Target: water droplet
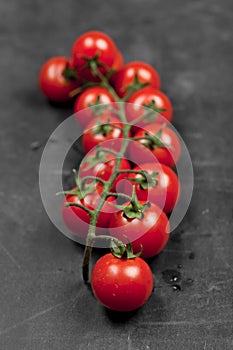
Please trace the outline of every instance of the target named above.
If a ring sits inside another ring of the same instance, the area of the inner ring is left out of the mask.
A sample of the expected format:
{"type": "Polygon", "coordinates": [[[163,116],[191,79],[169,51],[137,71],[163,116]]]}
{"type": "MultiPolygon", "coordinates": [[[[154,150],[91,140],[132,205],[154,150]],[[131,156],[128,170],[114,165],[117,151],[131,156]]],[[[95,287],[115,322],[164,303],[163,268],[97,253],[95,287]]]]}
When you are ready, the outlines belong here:
{"type": "Polygon", "coordinates": [[[182,264],[178,264],[177,267],[178,268],[180,269],[184,266],[182,264]]]}
{"type": "Polygon", "coordinates": [[[172,285],[173,292],[174,291],[180,291],[181,290],[181,286],[177,284],[176,284],[172,285]]]}
{"type": "Polygon", "coordinates": [[[164,281],[169,284],[173,284],[172,283],[181,281],[181,273],[179,271],[172,269],[167,269],[162,272],[162,276],[164,281]]]}
{"type": "Polygon", "coordinates": [[[173,276],[170,280],[172,282],[177,282],[178,281],[178,277],[177,276],[173,276]]]}

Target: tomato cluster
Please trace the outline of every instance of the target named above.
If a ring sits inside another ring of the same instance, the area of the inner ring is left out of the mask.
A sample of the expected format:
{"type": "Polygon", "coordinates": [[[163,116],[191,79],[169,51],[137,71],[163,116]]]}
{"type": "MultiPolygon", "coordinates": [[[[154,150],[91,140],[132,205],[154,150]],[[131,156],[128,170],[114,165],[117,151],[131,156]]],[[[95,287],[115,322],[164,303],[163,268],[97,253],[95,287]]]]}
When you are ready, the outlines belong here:
{"type": "Polygon", "coordinates": [[[86,246],[83,269],[85,279],[87,279],[88,252],[95,240],[102,239],[110,242],[111,253],[105,255],[98,260],[93,269],[91,277],[92,290],[102,304],[111,309],[119,311],[130,311],[141,307],[152,293],[153,279],[151,271],[144,259],[156,256],[163,250],[169,238],[169,215],[179,200],[180,184],[175,169],[181,153],[180,139],[169,124],[173,116],[173,110],[171,102],[161,89],[161,82],[158,72],[148,63],[137,61],[124,64],[123,55],[109,36],[102,32],[92,31],[82,34],[74,43],[72,49],[72,57],[55,57],[49,60],[42,66],[39,77],[39,83],[41,90],[48,99],[57,102],[73,100],[74,117],[83,128],[82,143],[86,155],[79,166],[79,174],[75,173],[76,187],[66,192],[62,210],[63,219],[68,228],[78,237],[86,240],[86,246]]]}

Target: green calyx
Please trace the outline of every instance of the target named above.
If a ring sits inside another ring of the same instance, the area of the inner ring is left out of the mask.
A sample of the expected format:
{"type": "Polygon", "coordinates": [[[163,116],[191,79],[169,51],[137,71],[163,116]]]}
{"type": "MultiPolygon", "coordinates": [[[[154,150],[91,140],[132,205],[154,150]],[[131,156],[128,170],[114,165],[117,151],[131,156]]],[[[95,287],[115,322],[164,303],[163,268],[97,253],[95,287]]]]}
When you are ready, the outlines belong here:
{"type": "Polygon", "coordinates": [[[143,219],[144,215],[144,211],[148,209],[151,205],[150,202],[143,203],[143,204],[139,202],[137,196],[135,188],[135,186],[133,186],[132,196],[131,197],[130,204],[124,205],[116,205],[114,204],[115,207],[121,210],[122,210],[123,214],[129,219],[133,219],[135,218],[139,219],[143,219]]]}
{"type": "Polygon", "coordinates": [[[84,56],[83,58],[86,62],[83,68],[83,69],[88,68],[90,68],[93,75],[97,77],[99,74],[99,67],[104,67],[104,64],[99,61],[99,57],[100,53],[98,52],[97,52],[94,57],[88,57],[84,56]]]}
{"type": "Polygon", "coordinates": [[[101,135],[106,136],[113,131],[114,126],[115,125],[110,123],[110,119],[105,123],[101,123],[97,118],[96,120],[96,124],[97,126],[91,130],[92,134],[103,134],[101,135]]]}
{"type": "Polygon", "coordinates": [[[131,94],[149,85],[149,82],[143,82],[145,83],[140,82],[139,78],[137,73],[135,73],[134,79],[133,83],[129,85],[124,88],[124,91],[126,91],[131,94]]]}
{"type": "Polygon", "coordinates": [[[150,174],[146,171],[142,171],[143,174],[138,174],[142,176],[140,176],[133,178],[129,178],[131,177],[127,178],[132,182],[139,184],[140,186],[143,190],[147,190],[149,186],[150,187],[155,187],[159,184],[158,183],[157,177],[159,173],[156,171],[150,174]]]}
{"type": "Polygon", "coordinates": [[[166,109],[164,108],[160,108],[156,106],[156,104],[155,100],[152,100],[151,102],[147,104],[143,104],[143,108],[144,107],[146,108],[146,112],[144,116],[143,115],[143,120],[147,122],[154,122],[159,114],[166,111],[166,109]]]}
{"type": "Polygon", "coordinates": [[[122,242],[113,238],[112,239],[110,243],[110,248],[111,252],[116,258],[123,259],[132,259],[140,256],[142,251],[142,250],[139,252],[135,254],[133,252],[132,246],[130,242],[129,241],[126,245],[122,242]]]}
{"type": "Polygon", "coordinates": [[[76,81],[78,78],[77,72],[76,72],[75,68],[73,68],[69,67],[69,65],[67,62],[66,67],[62,73],[63,77],[65,78],[68,83],[72,81],[76,81]]]}
{"type": "Polygon", "coordinates": [[[155,135],[151,135],[150,133],[146,132],[145,131],[145,136],[146,142],[144,142],[145,145],[152,149],[158,148],[159,147],[170,148],[170,145],[167,144],[161,141],[162,132],[164,127],[164,125],[161,126],[161,127],[155,135]]]}
{"type": "Polygon", "coordinates": [[[146,103],[142,105],[145,107],[151,109],[155,112],[158,113],[164,112],[167,110],[164,108],[160,108],[156,106],[156,103],[154,99],[152,99],[150,103],[146,104],[146,103]]]}
{"type": "Polygon", "coordinates": [[[109,109],[109,105],[102,104],[101,102],[100,95],[98,95],[96,101],[93,103],[89,103],[88,106],[89,107],[92,109],[93,114],[99,116],[103,115],[105,111],[109,109]]]}

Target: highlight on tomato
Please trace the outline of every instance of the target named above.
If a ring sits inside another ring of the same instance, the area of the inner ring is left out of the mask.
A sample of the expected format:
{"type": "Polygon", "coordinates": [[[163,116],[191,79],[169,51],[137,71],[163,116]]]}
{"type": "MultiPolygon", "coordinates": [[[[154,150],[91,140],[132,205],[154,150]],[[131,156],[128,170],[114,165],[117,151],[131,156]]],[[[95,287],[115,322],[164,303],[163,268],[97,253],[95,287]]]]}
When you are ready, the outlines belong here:
{"type": "Polygon", "coordinates": [[[113,40],[106,34],[102,32],[98,31],[90,31],[83,34],[77,38],[73,45],[72,50],[72,56],[75,67],[79,76],[83,79],[90,81],[100,81],[100,79],[97,75],[97,67],[101,74],[106,74],[113,66],[115,62],[115,58],[118,53],[118,50],[113,40]]]}
{"type": "Polygon", "coordinates": [[[130,123],[135,124],[140,127],[144,127],[145,125],[153,122],[160,123],[164,123],[166,120],[170,122],[173,116],[173,109],[172,104],[169,98],[161,91],[152,87],[148,86],[136,92],[127,100],[128,104],[127,103],[126,110],[127,118],[130,123]],[[142,119],[138,122],[135,121],[140,118],[142,119]]]}
{"type": "Polygon", "coordinates": [[[102,145],[104,141],[106,146],[108,144],[108,148],[113,149],[111,150],[119,151],[122,145],[123,139],[123,131],[122,133],[123,123],[113,116],[103,115],[98,117],[97,117],[87,125],[87,126],[84,130],[82,137],[82,142],[83,148],[86,153],[88,152],[98,145],[102,145]]]}
{"type": "Polygon", "coordinates": [[[174,167],[178,161],[180,157],[181,151],[181,144],[179,139],[177,135],[169,126],[154,123],[146,125],[143,129],[138,129],[128,147],[129,158],[133,160],[137,164],[156,162],[166,165],[170,167],[174,167]]]}
{"type": "Polygon", "coordinates": [[[70,94],[73,90],[80,86],[80,82],[78,78],[71,59],[66,57],[60,56],[51,58],[45,62],[42,66],[40,70],[39,77],[39,86],[42,92],[50,101],[57,102],[66,102],[72,98],[70,94]]]}
{"type": "Polygon", "coordinates": [[[165,213],[171,213],[175,206],[178,201],[180,192],[180,185],[178,177],[174,171],[169,167],[165,165],[153,162],[154,163],[144,163],[137,167],[133,168],[134,171],[142,171],[144,174],[138,173],[129,173],[125,182],[124,188],[124,192],[130,196],[132,196],[132,191],[134,185],[135,187],[136,194],[139,200],[145,201],[149,200],[160,207],[165,213]]]}
{"type": "Polygon", "coordinates": [[[79,124],[83,127],[85,127],[98,116],[106,115],[110,115],[109,108],[111,103],[115,101],[111,93],[106,89],[100,86],[96,86],[94,87],[90,87],[84,90],[76,99],[74,105],[74,109],[75,117],[79,124]]]}
{"type": "Polygon", "coordinates": [[[152,66],[147,63],[139,61],[133,61],[135,62],[130,62],[124,65],[111,79],[111,81],[117,93],[121,98],[127,96],[128,93],[135,92],[141,89],[146,86],[150,86],[156,89],[160,89],[161,85],[160,78],[158,73],[152,66]]]}
{"type": "Polygon", "coordinates": [[[144,305],[151,295],[154,285],[153,276],[149,266],[144,260],[137,256],[129,258],[122,258],[114,256],[112,253],[108,253],[99,259],[94,266],[91,277],[91,286],[94,294],[99,301],[107,308],[115,311],[124,312],[129,312],[137,309],[144,305]]]}

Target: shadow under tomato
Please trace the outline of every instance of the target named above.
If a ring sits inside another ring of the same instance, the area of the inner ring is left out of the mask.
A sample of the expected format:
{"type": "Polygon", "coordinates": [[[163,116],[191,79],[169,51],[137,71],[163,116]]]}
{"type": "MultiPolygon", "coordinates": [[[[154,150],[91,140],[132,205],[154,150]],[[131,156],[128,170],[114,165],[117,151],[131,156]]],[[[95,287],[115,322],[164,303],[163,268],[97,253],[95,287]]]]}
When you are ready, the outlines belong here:
{"type": "Polygon", "coordinates": [[[111,322],[116,323],[125,323],[127,322],[138,313],[138,309],[133,311],[127,312],[121,312],[115,311],[105,308],[104,311],[106,315],[109,319],[111,322]]]}

